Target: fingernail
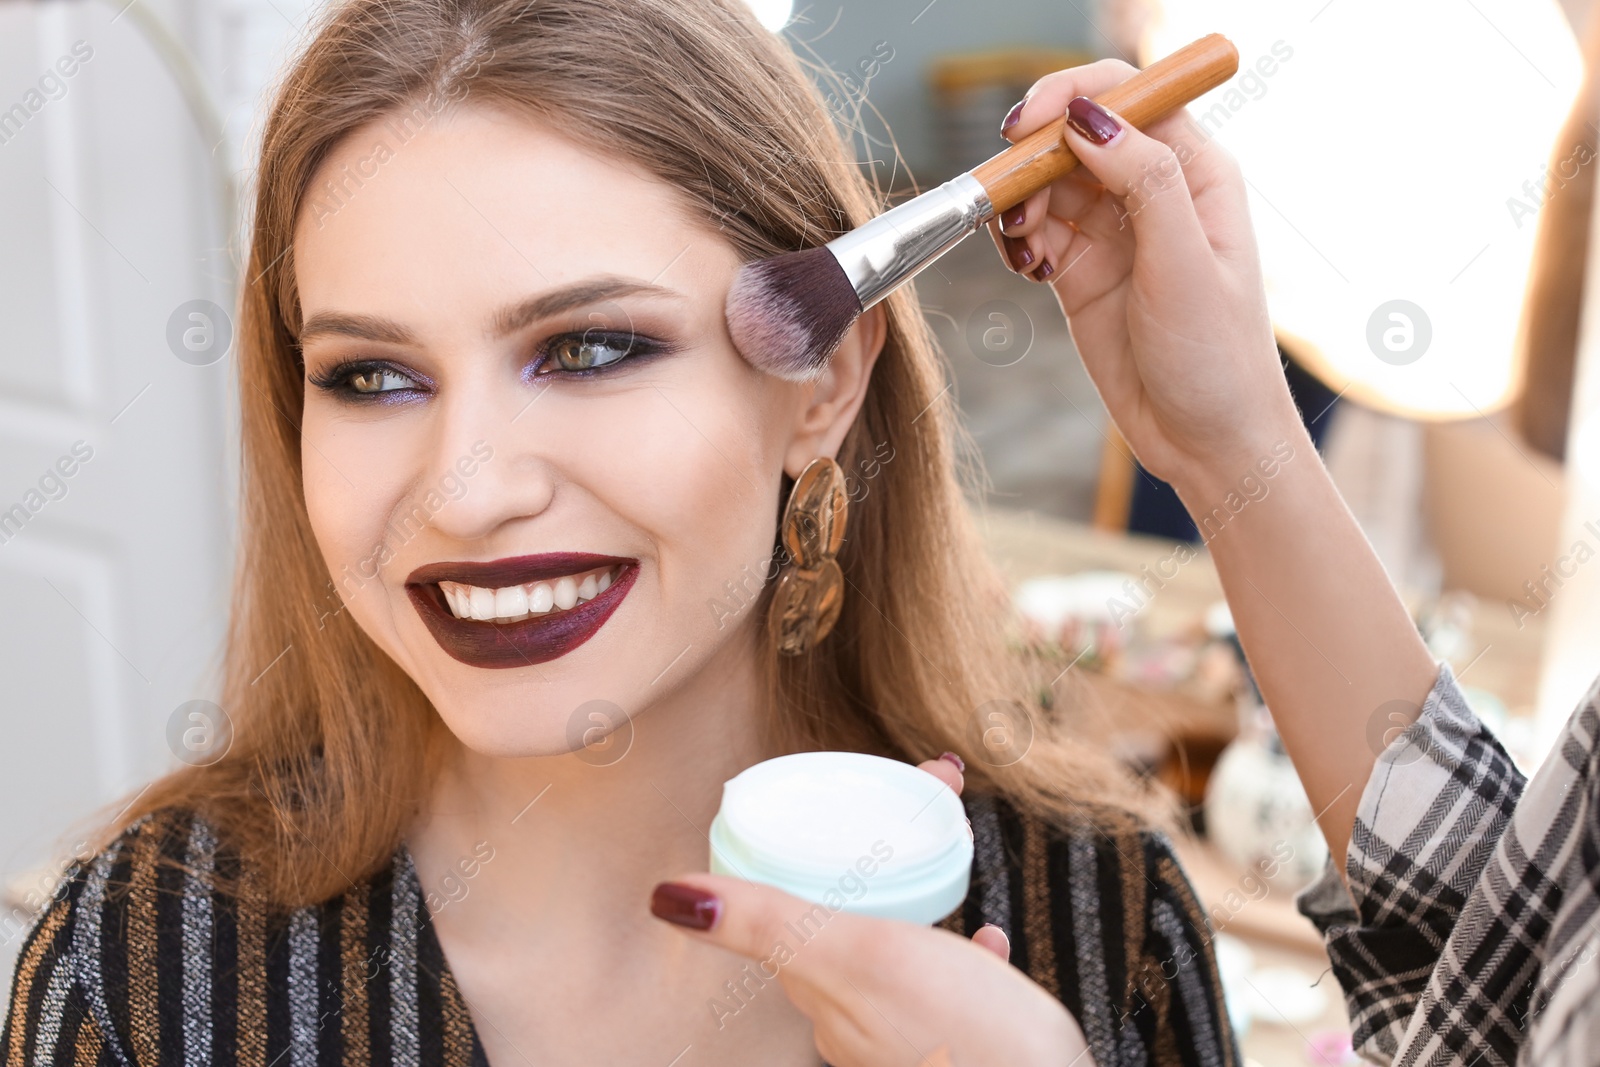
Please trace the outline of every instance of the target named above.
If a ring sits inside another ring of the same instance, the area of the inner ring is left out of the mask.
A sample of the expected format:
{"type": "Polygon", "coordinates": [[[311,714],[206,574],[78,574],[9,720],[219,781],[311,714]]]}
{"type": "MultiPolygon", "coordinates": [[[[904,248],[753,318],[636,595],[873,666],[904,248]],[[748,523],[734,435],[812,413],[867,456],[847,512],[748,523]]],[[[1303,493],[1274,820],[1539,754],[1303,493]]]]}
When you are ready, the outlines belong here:
{"type": "Polygon", "coordinates": [[[1012,229],[1021,226],[1026,220],[1026,205],[1019,205],[1002,217],[1001,224],[1002,230],[1012,229]]]}
{"type": "Polygon", "coordinates": [[[1007,236],[1003,238],[1008,258],[1014,270],[1022,270],[1034,262],[1034,256],[1024,240],[1007,236]]]}
{"type": "Polygon", "coordinates": [[[1002,132],[1006,131],[1016,124],[1020,119],[1021,114],[1027,101],[1025,97],[1012,106],[1003,120],[1001,128],[1002,132]]]}
{"type": "Polygon", "coordinates": [[[1054,269],[1047,259],[1041,265],[1035,275],[1041,280],[1046,279],[1054,273],[1054,269]]]}
{"type": "Polygon", "coordinates": [[[1094,144],[1105,145],[1115,138],[1121,131],[1122,127],[1102,106],[1087,97],[1079,96],[1070,101],[1067,110],[1066,121],[1074,130],[1094,144]]]}
{"type": "Polygon", "coordinates": [[[945,751],[939,758],[952,764],[959,771],[964,772],[965,765],[961,758],[955,752],[945,751]]]}
{"type": "Polygon", "coordinates": [[[720,917],[722,905],[720,899],[713,894],[695,887],[679,883],[665,882],[657,885],[652,894],[651,911],[658,918],[688,928],[703,931],[712,929],[720,917]]]}

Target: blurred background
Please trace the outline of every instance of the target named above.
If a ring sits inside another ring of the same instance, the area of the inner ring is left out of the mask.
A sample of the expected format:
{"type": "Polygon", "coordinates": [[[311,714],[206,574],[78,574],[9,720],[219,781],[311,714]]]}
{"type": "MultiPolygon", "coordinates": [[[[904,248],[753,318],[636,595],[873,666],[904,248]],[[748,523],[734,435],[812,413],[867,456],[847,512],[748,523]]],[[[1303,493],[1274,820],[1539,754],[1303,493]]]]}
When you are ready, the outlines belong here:
{"type": "MultiPolygon", "coordinates": [[[[812,70],[833,114],[889,202],[948,178],[1000,150],[999,119],[1043,73],[1106,56],[1142,65],[1207,32],[1225,32],[1241,51],[1240,74],[1190,108],[1195,144],[1216,140],[1244,163],[1286,377],[1323,456],[1438,657],[1450,661],[1476,707],[1531,770],[1600,664],[1600,334],[1600,286],[1586,272],[1600,135],[1600,23],[1583,0],[922,0],[751,0],[812,70]]],[[[33,908],[54,884],[73,824],[169,767],[211,751],[226,718],[212,701],[229,591],[237,450],[230,354],[240,241],[265,93],[320,5],[299,0],[0,0],[0,799],[0,976],[6,979],[33,908]]],[[[968,242],[919,278],[918,289],[949,360],[952,388],[990,481],[976,507],[1028,625],[1022,638],[1061,659],[1048,699],[1143,772],[1159,777],[1189,802],[1195,834],[1181,845],[1216,931],[1231,1008],[1251,1060],[1264,1065],[1348,1062],[1348,1022],[1315,935],[1290,899],[1323,865],[1320,838],[1247,674],[1204,547],[1231,515],[1196,531],[1167,487],[1139,468],[1105,415],[1049,290],[1010,276],[982,237],[968,242]]],[[[1376,750],[1394,735],[1393,709],[1373,709],[1367,734],[1376,750]]],[[[1270,477],[1241,484],[1238,511],[1271,494],[1270,477]]]]}

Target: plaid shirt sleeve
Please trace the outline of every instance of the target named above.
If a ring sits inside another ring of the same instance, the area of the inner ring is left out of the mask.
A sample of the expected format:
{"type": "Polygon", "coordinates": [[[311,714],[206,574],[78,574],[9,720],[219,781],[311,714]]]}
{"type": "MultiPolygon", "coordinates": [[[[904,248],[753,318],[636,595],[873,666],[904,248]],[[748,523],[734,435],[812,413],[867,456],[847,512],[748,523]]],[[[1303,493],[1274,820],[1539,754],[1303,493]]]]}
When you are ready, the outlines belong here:
{"type": "Polygon", "coordinates": [[[1298,908],[1322,931],[1334,970],[1346,994],[1356,1052],[1376,1063],[1514,1063],[1534,977],[1532,934],[1516,926],[1527,918],[1499,913],[1495,902],[1529,904],[1522,886],[1498,887],[1488,898],[1480,885],[1510,823],[1527,781],[1495,738],[1470,711],[1448,665],[1443,665],[1418,718],[1390,742],[1379,757],[1361,799],[1346,860],[1347,891],[1330,859],[1321,878],[1298,896],[1298,908]],[[1458,929],[1470,900],[1478,912],[1467,930],[1458,929]],[[1463,945],[1463,934],[1482,934],[1483,940],[1463,945]]]}

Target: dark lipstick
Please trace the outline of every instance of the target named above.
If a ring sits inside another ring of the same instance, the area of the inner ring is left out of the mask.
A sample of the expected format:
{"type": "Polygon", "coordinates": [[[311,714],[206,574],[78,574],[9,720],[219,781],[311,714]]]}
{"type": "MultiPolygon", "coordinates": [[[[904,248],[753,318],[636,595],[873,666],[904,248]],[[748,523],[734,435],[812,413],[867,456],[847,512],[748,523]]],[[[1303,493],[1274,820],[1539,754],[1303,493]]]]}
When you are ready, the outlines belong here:
{"type": "Polygon", "coordinates": [[[449,656],[471,666],[492,669],[529,666],[562,657],[592,637],[622,602],[639,574],[638,559],[571,552],[560,552],[507,558],[488,562],[444,562],[420,567],[406,579],[406,592],[430,632],[449,656]],[[619,565],[622,570],[609,586],[594,598],[566,610],[556,610],[515,622],[500,622],[455,618],[438,583],[448,582],[493,589],[534,583],[619,565]]]}

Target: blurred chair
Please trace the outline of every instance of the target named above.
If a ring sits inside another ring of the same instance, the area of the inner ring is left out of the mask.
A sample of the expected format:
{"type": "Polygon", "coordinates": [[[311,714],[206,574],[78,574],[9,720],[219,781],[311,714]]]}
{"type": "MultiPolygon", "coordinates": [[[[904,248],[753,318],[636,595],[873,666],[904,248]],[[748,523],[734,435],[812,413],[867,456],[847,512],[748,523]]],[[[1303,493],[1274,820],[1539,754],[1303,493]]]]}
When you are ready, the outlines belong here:
{"type": "Polygon", "coordinates": [[[939,120],[941,181],[967,170],[1005,147],[998,133],[998,116],[1003,116],[1037,81],[1048,73],[1094,61],[1096,56],[1079,50],[1044,48],[1016,48],[944,55],[930,64],[929,76],[939,120]]]}

